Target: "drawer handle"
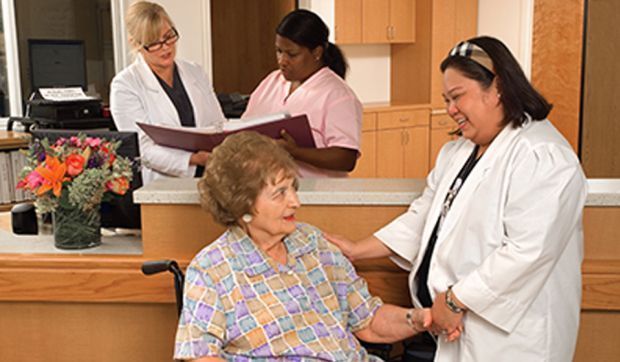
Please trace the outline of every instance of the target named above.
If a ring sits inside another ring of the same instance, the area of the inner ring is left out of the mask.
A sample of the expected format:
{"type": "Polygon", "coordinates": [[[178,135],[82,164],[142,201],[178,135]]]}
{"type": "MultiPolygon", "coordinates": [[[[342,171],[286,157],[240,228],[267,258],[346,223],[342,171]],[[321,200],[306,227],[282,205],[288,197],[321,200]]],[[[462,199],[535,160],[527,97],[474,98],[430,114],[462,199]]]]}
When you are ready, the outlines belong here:
{"type": "Polygon", "coordinates": [[[402,122],[409,122],[410,118],[409,120],[409,117],[402,117],[404,118],[399,118],[399,121],[402,122]]]}
{"type": "Polygon", "coordinates": [[[442,119],[439,121],[439,125],[442,126],[444,126],[448,124],[448,120],[446,119],[442,119]]]}

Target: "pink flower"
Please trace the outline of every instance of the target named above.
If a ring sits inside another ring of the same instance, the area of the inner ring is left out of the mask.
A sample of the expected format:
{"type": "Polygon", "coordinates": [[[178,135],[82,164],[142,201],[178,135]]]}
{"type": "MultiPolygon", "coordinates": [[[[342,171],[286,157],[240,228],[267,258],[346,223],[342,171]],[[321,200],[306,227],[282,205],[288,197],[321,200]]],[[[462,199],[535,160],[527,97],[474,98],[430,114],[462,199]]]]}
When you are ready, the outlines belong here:
{"type": "Polygon", "coordinates": [[[85,140],[85,144],[89,146],[94,148],[98,147],[101,143],[101,139],[100,138],[96,138],[88,137],[85,140]]]}
{"type": "Polygon", "coordinates": [[[79,138],[75,136],[71,136],[69,140],[71,145],[75,146],[76,147],[81,147],[81,142],[79,138]]]}
{"type": "Polygon", "coordinates": [[[41,186],[44,180],[42,176],[38,173],[36,171],[32,171],[22,180],[17,184],[17,188],[23,188],[31,190],[34,190],[40,186],[41,186]]]}

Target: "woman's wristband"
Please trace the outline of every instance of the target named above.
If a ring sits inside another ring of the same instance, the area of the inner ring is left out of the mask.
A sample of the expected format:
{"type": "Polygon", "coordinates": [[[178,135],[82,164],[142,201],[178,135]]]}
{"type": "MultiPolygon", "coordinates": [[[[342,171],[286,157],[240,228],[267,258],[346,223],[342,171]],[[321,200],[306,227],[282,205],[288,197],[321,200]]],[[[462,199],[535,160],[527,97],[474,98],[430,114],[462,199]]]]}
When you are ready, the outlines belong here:
{"type": "Polygon", "coordinates": [[[410,309],[409,309],[406,314],[406,318],[407,324],[417,333],[421,331],[416,327],[414,320],[413,322],[413,314],[415,310],[414,308],[410,309]]]}
{"type": "Polygon", "coordinates": [[[445,294],[445,302],[448,308],[451,312],[456,313],[463,313],[466,309],[459,307],[453,298],[452,287],[452,285],[450,285],[447,290],[445,294]]]}

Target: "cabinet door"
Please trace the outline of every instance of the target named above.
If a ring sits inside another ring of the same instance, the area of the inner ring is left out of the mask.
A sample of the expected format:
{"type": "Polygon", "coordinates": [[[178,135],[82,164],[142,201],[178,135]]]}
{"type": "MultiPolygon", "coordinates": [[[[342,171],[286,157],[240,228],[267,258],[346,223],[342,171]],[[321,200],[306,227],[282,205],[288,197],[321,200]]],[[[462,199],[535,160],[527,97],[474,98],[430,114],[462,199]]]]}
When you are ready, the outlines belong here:
{"type": "Polygon", "coordinates": [[[402,129],[377,130],[377,177],[382,178],[400,178],[404,177],[403,167],[404,163],[403,144],[405,134],[402,129]]]}
{"type": "Polygon", "coordinates": [[[363,43],[388,43],[389,19],[389,1],[383,0],[362,0],[362,39],[363,43]]]}
{"type": "Polygon", "coordinates": [[[391,27],[389,31],[390,38],[390,42],[402,43],[407,42],[415,42],[415,0],[390,0],[390,25],[391,27]]]}
{"type": "Polygon", "coordinates": [[[335,35],[336,43],[341,44],[358,44],[362,42],[362,0],[335,0],[335,35]]]}
{"type": "Polygon", "coordinates": [[[456,128],[453,120],[446,114],[440,114],[438,115],[431,115],[430,153],[429,156],[429,161],[430,169],[434,168],[436,159],[441,148],[446,142],[457,138],[457,136],[448,134],[456,128]]]}
{"type": "Polygon", "coordinates": [[[350,177],[365,178],[372,178],[376,177],[376,133],[377,113],[364,113],[363,115],[361,139],[361,148],[360,152],[361,154],[357,161],[355,169],[349,174],[350,177]]]}
{"type": "Polygon", "coordinates": [[[404,136],[403,145],[403,171],[403,177],[408,178],[424,178],[427,176],[429,169],[428,165],[429,153],[429,131],[428,127],[413,127],[403,129],[404,136]]]}
{"type": "Polygon", "coordinates": [[[373,131],[362,131],[361,138],[361,154],[357,161],[355,169],[349,174],[350,177],[361,178],[372,178],[376,177],[376,147],[377,139],[376,131],[372,130],[373,131]]]}

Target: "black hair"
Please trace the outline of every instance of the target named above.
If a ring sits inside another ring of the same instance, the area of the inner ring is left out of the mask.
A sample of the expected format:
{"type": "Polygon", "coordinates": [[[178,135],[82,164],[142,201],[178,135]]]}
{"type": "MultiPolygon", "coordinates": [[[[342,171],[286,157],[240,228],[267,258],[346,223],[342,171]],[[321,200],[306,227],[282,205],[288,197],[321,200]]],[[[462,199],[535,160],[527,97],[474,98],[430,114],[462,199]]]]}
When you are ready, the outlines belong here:
{"type": "Polygon", "coordinates": [[[338,46],[332,43],[328,42],[329,30],[325,24],[318,15],[310,11],[302,9],[298,9],[291,12],[284,17],[276,29],[276,33],[281,36],[289,39],[299,45],[312,50],[319,46],[323,47],[323,54],[322,59],[323,63],[342,78],[345,78],[348,66],[345,58],[342,52],[338,46]]]}
{"type": "Polygon", "coordinates": [[[517,61],[506,46],[498,39],[486,36],[482,36],[467,40],[467,42],[474,44],[483,49],[492,60],[495,74],[470,58],[458,55],[450,55],[443,60],[440,66],[442,73],[448,68],[457,69],[465,76],[478,82],[483,89],[488,89],[497,75],[497,91],[501,96],[500,100],[504,109],[504,124],[511,123],[515,128],[523,125],[527,118],[524,113],[529,114],[534,121],[543,120],[547,117],[552,108],[551,104],[531,85],[517,61]]]}

